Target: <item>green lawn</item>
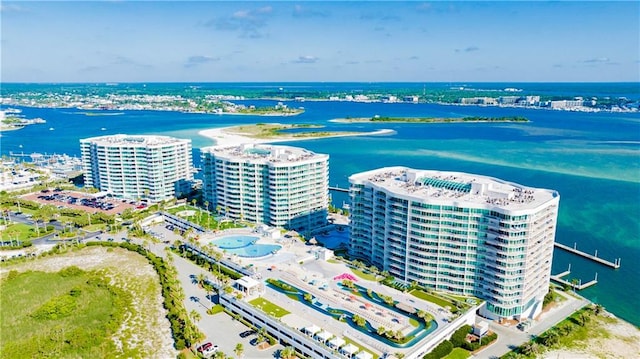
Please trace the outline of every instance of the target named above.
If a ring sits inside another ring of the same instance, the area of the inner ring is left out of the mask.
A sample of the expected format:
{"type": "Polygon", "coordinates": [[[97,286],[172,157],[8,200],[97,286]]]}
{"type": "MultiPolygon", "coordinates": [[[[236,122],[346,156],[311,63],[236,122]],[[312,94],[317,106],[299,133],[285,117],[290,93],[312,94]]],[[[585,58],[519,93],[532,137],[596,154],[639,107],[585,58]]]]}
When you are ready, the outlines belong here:
{"type": "MultiPolygon", "coordinates": [[[[7,241],[16,239],[22,241],[26,241],[32,238],[38,237],[36,228],[34,226],[30,226],[26,224],[20,223],[15,223],[9,225],[6,229],[2,231],[2,235],[1,237],[3,241],[7,241]]],[[[43,227],[41,225],[40,232],[43,236],[45,232],[43,227]]]]}
{"type": "Polygon", "coordinates": [[[377,281],[377,277],[375,274],[369,273],[365,273],[364,271],[354,268],[350,268],[353,273],[360,278],[366,280],[373,281],[377,281]]]}
{"type": "Polygon", "coordinates": [[[272,303],[265,299],[261,298],[257,298],[249,302],[251,305],[262,310],[264,312],[272,315],[277,318],[284,316],[290,313],[283,308],[272,303]]]}
{"type": "Polygon", "coordinates": [[[414,290],[410,292],[410,294],[420,299],[428,301],[442,307],[448,307],[451,311],[454,307],[454,306],[451,302],[441,298],[435,296],[420,290],[414,290]]]}
{"type": "Polygon", "coordinates": [[[411,317],[409,319],[410,326],[411,324],[413,327],[417,327],[419,326],[419,322],[418,320],[411,317]]]}
{"type": "Polygon", "coordinates": [[[182,211],[195,211],[194,215],[185,217],[181,217],[191,222],[206,228],[213,230],[222,230],[230,228],[239,228],[243,226],[232,221],[223,221],[219,222],[215,219],[213,214],[209,213],[207,210],[192,206],[188,205],[173,208],[166,210],[171,214],[176,215],[182,211]]]}
{"type": "Polygon", "coordinates": [[[470,353],[466,350],[461,348],[454,348],[452,352],[443,358],[446,359],[465,359],[470,357],[470,353]]]}
{"type": "MultiPolygon", "coordinates": [[[[2,320],[0,324],[0,358],[25,358],[46,357],[69,358],[109,357],[117,351],[111,337],[112,333],[118,328],[126,310],[126,302],[107,287],[105,282],[96,275],[78,270],[75,274],[51,273],[38,272],[12,273],[1,282],[0,311],[2,320]]],[[[136,352],[128,352],[125,356],[131,355],[136,356],[136,352]]]]}
{"type": "Polygon", "coordinates": [[[94,232],[94,231],[105,230],[107,229],[107,224],[100,223],[98,224],[93,224],[83,227],[84,230],[94,232]]]}

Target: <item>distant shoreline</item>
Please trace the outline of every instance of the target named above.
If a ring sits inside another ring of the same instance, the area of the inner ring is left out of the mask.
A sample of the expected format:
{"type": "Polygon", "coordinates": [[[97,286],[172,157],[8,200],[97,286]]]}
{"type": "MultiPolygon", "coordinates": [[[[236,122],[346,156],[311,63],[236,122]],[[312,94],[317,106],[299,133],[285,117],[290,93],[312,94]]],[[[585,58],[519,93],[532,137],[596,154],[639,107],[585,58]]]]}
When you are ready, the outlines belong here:
{"type": "MultiPolygon", "coordinates": [[[[318,139],[344,137],[386,135],[394,134],[396,131],[389,129],[383,129],[375,131],[363,132],[351,132],[341,133],[337,131],[329,132],[309,132],[310,136],[296,136],[285,133],[278,133],[278,131],[294,128],[305,128],[305,126],[287,124],[271,123],[269,124],[263,124],[245,125],[217,128],[210,129],[199,131],[198,134],[214,141],[216,146],[228,147],[244,144],[254,144],[280,142],[288,142],[318,139]],[[263,125],[271,134],[271,136],[261,136],[253,130],[263,125]],[[244,131],[239,129],[245,127],[244,131]]],[[[312,128],[321,128],[319,127],[309,127],[312,128]]]]}
{"type": "Polygon", "coordinates": [[[342,123],[488,123],[511,122],[519,122],[523,123],[530,122],[529,120],[523,117],[473,117],[451,118],[433,117],[435,118],[401,117],[374,117],[368,118],[364,117],[352,118],[341,118],[329,120],[329,122],[342,123]]]}

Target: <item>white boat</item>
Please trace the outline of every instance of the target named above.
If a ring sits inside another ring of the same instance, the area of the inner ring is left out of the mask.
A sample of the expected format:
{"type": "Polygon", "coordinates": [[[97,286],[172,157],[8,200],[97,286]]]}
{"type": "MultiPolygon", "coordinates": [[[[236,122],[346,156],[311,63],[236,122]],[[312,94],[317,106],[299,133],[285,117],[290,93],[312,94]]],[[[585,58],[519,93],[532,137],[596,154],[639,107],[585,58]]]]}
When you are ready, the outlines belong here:
{"type": "Polygon", "coordinates": [[[50,127],[49,130],[52,131],[55,129],[52,127],[50,127]]]}
{"type": "Polygon", "coordinates": [[[101,131],[105,131],[106,129],[107,128],[103,127],[102,126],[101,131]]]}

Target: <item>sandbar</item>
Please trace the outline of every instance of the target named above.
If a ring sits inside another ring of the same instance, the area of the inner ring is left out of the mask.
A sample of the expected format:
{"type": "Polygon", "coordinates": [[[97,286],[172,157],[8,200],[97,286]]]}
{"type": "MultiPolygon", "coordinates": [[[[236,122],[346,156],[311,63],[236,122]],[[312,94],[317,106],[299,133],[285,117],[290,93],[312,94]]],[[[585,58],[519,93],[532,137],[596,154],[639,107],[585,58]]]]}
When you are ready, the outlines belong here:
{"type": "MultiPolygon", "coordinates": [[[[338,132],[329,132],[325,135],[302,137],[297,137],[287,134],[279,134],[273,137],[263,138],[249,135],[238,130],[239,127],[247,126],[246,124],[241,126],[235,126],[209,129],[200,131],[199,135],[206,137],[215,141],[215,146],[229,147],[244,144],[254,144],[280,142],[286,142],[310,140],[324,138],[346,137],[359,136],[386,135],[394,134],[396,131],[389,129],[383,129],[375,131],[363,132],[350,132],[342,134],[338,132]]],[[[276,125],[293,128],[294,126],[274,123],[266,125],[276,125]]]]}

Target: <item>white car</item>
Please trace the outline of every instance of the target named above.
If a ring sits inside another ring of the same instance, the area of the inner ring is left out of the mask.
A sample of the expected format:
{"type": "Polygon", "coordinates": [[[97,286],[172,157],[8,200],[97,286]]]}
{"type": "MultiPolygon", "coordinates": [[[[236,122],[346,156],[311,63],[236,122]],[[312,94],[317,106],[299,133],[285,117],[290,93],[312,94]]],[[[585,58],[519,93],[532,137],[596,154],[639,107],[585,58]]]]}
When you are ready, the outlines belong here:
{"type": "Polygon", "coordinates": [[[199,352],[206,357],[209,357],[219,350],[217,345],[213,345],[210,341],[198,347],[197,350],[199,352]]]}

